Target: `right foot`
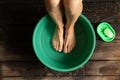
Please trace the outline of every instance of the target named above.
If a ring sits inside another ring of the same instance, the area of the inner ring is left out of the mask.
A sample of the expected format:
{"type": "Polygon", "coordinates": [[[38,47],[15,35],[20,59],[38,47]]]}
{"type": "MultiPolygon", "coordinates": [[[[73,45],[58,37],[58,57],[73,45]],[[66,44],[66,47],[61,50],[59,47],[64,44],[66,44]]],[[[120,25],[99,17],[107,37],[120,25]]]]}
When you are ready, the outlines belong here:
{"type": "Polygon", "coordinates": [[[57,25],[53,36],[52,43],[55,50],[61,52],[63,47],[63,34],[64,30],[63,27],[59,28],[58,27],[57,25]]]}
{"type": "Polygon", "coordinates": [[[75,32],[74,31],[74,27],[70,27],[69,29],[67,26],[66,30],[65,35],[64,47],[63,51],[65,52],[63,53],[70,53],[75,46],[76,42],[75,32]]]}

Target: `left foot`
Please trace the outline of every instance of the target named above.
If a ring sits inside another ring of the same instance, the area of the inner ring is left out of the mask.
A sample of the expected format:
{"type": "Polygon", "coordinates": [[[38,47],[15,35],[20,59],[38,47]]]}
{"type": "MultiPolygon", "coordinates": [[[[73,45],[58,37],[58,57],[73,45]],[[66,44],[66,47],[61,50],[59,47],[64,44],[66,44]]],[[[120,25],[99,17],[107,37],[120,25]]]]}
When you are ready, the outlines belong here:
{"type": "Polygon", "coordinates": [[[56,28],[56,29],[53,36],[52,42],[53,46],[55,49],[56,50],[60,52],[62,51],[63,43],[63,30],[62,26],[59,30],[57,25],[56,28]]]}
{"type": "Polygon", "coordinates": [[[75,46],[76,42],[75,32],[74,31],[74,27],[68,27],[70,28],[66,27],[65,36],[64,47],[63,51],[65,52],[63,53],[70,53],[75,46]]]}

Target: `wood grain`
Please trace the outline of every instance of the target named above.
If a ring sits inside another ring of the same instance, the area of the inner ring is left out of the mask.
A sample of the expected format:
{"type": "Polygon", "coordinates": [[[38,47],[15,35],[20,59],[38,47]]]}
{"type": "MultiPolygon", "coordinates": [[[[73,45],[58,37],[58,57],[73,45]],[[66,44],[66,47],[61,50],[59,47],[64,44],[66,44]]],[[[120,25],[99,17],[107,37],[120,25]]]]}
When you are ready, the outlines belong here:
{"type": "Polygon", "coordinates": [[[120,49],[119,51],[120,47],[120,40],[114,40],[113,42],[107,43],[100,40],[97,40],[96,47],[92,57],[91,60],[120,60],[120,49]]]}
{"type": "Polygon", "coordinates": [[[37,77],[33,78],[21,77],[7,78],[3,78],[0,80],[120,80],[120,78],[117,76],[82,76],[78,77],[44,77],[46,78],[37,77]]]}
{"type": "Polygon", "coordinates": [[[120,75],[120,66],[119,68],[120,61],[89,61],[85,67],[85,71],[86,73],[84,74],[89,75],[106,75],[109,76],[107,75],[111,76],[109,75],[113,76],[111,75],[118,76],[120,75]]]}
{"type": "Polygon", "coordinates": [[[25,77],[29,76],[33,77],[37,76],[46,77],[50,76],[48,77],[55,77],[53,76],[60,77],[64,77],[69,76],[73,77],[82,76],[120,76],[120,61],[89,61],[85,66],[77,70],[70,72],[63,73],[61,72],[57,72],[47,68],[45,66],[39,62],[8,62],[0,63],[0,67],[1,77],[15,77],[13,76],[21,77],[25,77]]]}
{"type": "Polygon", "coordinates": [[[63,73],[54,71],[49,69],[42,64],[37,58],[32,47],[32,37],[33,31],[36,25],[40,18],[46,14],[46,13],[43,0],[0,0],[0,80],[120,80],[120,67],[119,69],[120,63],[120,26],[119,28],[120,22],[120,0],[83,0],[83,2],[84,8],[83,13],[91,22],[94,28],[95,32],[97,27],[99,23],[105,21],[111,24],[113,28],[114,28],[116,32],[116,36],[115,40],[109,43],[103,42],[96,32],[97,41],[95,50],[93,55],[86,65],[79,69],[71,72],[63,73]]]}

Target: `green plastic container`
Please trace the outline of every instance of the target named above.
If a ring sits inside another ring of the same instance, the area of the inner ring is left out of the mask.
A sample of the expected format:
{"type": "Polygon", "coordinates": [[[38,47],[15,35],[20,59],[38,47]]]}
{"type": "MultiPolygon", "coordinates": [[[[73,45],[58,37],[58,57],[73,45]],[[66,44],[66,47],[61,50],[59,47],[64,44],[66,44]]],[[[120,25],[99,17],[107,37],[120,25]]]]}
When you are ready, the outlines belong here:
{"type": "Polygon", "coordinates": [[[97,28],[97,32],[98,34],[102,39],[102,40],[106,42],[110,42],[114,40],[116,34],[115,31],[110,24],[106,22],[103,22],[99,24],[97,28]]]}
{"type": "Polygon", "coordinates": [[[49,15],[46,15],[39,21],[35,28],[33,35],[33,47],[35,51],[35,53],[38,58],[44,65],[53,70],[62,72],[66,72],[75,70],[81,67],[86,64],[91,57],[95,48],[96,40],[95,32],[94,31],[93,27],[88,19],[83,15],[81,15],[75,25],[76,38],[77,40],[75,48],[68,54],[66,54],[62,52],[61,53],[56,51],[52,46],[52,44],[51,42],[55,28],[56,25],[55,24],[49,15]]]}

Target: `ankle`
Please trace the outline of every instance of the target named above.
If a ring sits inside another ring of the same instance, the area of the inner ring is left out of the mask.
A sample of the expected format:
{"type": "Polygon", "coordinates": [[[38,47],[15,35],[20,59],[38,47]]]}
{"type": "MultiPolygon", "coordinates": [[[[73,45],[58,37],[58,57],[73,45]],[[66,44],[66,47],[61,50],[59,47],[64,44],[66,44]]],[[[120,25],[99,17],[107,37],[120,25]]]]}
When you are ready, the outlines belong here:
{"type": "Polygon", "coordinates": [[[67,23],[65,26],[66,29],[73,29],[74,28],[74,24],[70,23],[71,24],[67,23]]]}
{"type": "Polygon", "coordinates": [[[74,26],[66,26],[65,28],[67,32],[75,31],[74,30],[74,26]]]}
{"type": "Polygon", "coordinates": [[[62,25],[58,25],[57,24],[56,29],[62,31],[64,30],[64,26],[62,25]]]}

